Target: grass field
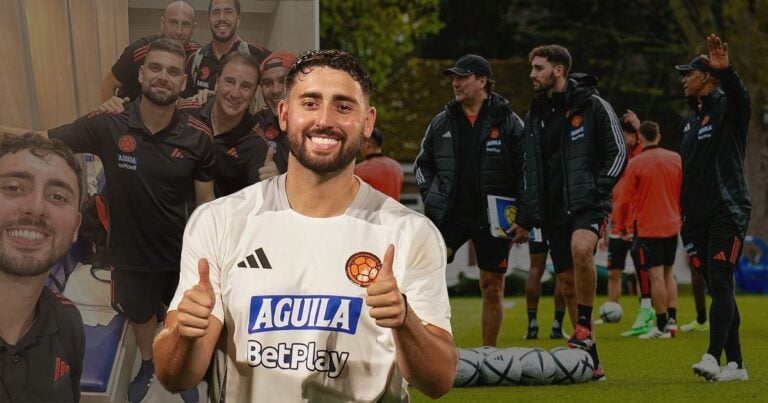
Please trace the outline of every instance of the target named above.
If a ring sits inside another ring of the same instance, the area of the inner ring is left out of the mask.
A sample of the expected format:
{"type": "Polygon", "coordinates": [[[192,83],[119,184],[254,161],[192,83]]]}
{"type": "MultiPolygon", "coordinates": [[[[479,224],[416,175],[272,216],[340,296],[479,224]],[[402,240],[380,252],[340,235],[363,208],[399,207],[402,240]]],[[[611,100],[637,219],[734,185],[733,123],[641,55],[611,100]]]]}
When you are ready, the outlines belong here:
{"type": "MultiPolygon", "coordinates": [[[[765,340],[768,335],[768,296],[738,295],[737,299],[742,319],[740,331],[743,355],[750,379],[744,382],[708,383],[692,373],[691,365],[700,359],[708,345],[708,332],[679,333],[675,339],[649,340],[623,337],[619,334],[631,327],[638,306],[635,297],[623,296],[624,317],[620,323],[595,325],[600,357],[608,379],[604,382],[592,382],[585,384],[550,386],[517,386],[454,388],[440,401],[453,402],[652,402],[656,401],[677,402],[745,402],[768,401],[768,351],[765,340]]],[[[536,340],[522,340],[527,324],[524,296],[507,297],[504,323],[498,347],[540,347],[548,350],[565,345],[565,340],[552,340],[548,338],[553,312],[553,297],[542,297],[539,308],[540,339],[536,340]]],[[[476,347],[481,344],[479,325],[480,297],[457,297],[451,299],[453,335],[457,346],[464,348],[476,347]]],[[[695,318],[692,295],[681,293],[678,305],[678,324],[688,323],[695,318]]],[[[412,388],[412,401],[421,402],[431,400],[412,388]]],[[[605,301],[605,296],[598,296],[596,307],[605,301]]],[[[565,328],[570,333],[570,324],[565,328]]]]}

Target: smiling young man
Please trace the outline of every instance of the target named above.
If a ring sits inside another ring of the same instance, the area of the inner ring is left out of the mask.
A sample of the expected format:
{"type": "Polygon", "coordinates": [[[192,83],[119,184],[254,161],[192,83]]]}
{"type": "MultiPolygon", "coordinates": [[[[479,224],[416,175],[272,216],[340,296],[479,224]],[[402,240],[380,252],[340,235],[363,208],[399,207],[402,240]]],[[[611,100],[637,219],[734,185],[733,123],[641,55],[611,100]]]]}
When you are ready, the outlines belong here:
{"type": "Polygon", "coordinates": [[[232,52],[238,52],[252,55],[261,63],[271,52],[262,45],[254,42],[247,42],[240,38],[236,33],[241,21],[241,7],[240,0],[210,0],[208,10],[208,20],[212,38],[211,42],[201,47],[187,59],[187,72],[188,78],[187,87],[181,95],[185,98],[193,96],[202,90],[214,90],[217,83],[223,57],[232,52]]]}
{"type": "MultiPolygon", "coordinates": [[[[94,112],[65,125],[40,133],[62,141],[74,151],[94,153],[102,160],[107,184],[106,196],[109,202],[110,238],[106,259],[112,270],[112,306],[130,320],[143,361],[141,369],[129,386],[128,402],[137,402],[143,399],[153,378],[152,341],[156,328],[158,311],[169,302],[178,282],[180,253],[184,226],[195,204],[199,205],[214,198],[213,183],[214,155],[210,130],[201,121],[177,111],[176,103],[186,81],[184,71],[185,53],[181,43],[161,37],[150,45],[145,61],[139,72],[139,80],[142,84],[142,96],[128,104],[124,112],[118,114],[94,112]]],[[[184,399],[197,400],[196,390],[192,390],[184,399]]],[[[18,133],[23,130],[8,128],[7,131],[18,133]]]]}
{"type": "Polygon", "coordinates": [[[51,141],[31,132],[20,137],[8,136],[0,144],[0,369],[0,402],[40,401],[77,402],[80,397],[80,379],[85,348],[85,335],[81,315],[71,302],[43,286],[50,268],[65,255],[76,238],[80,222],[79,203],[81,192],[81,168],[69,149],[59,141],[51,141]]]}
{"type": "Polygon", "coordinates": [[[469,54],[458,59],[455,66],[445,70],[443,74],[450,77],[454,96],[442,112],[435,116],[427,129],[414,165],[417,183],[425,205],[425,213],[440,229],[448,249],[448,262],[452,261],[457,250],[470,239],[473,243],[480,273],[480,287],[482,295],[481,334],[483,346],[496,346],[503,321],[504,276],[506,272],[510,243],[509,239],[493,237],[490,232],[487,211],[487,195],[518,197],[522,194],[522,120],[510,109],[508,101],[493,91],[494,84],[490,63],[481,56],[469,54]]]}
{"type": "Polygon", "coordinates": [[[711,294],[709,347],[700,362],[693,365],[693,372],[711,381],[747,380],[748,376],[743,360],[739,336],[740,316],[735,297],[734,272],[742,252],[744,239],[751,215],[751,204],[744,174],[744,158],[751,111],[749,94],[736,71],[730,63],[727,45],[715,33],[707,37],[708,55],[697,56],[688,64],[675,66],[682,75],[682,85],[692,110],[681,123],[682,134],[681,151],[683,174],[680,202],[683,216],[682,238],[691,261],[697,262],[711,294]],[[719,361],[724,351],[727,365],[720,369],[719,361]]]}
{"type": "Polygon", "coordinates": [[[353,176],[354,161],[364,138],[371,135],[377,112],[368,104],[374,86],[358,60],[343,52],[330,50],[304,53],[287,75],[287,97],[279,106],[280,127],[288,133],[291,151],[287,172],[197,209],[187,228],[182,255],[182,277],[163,331],[156,338],[154,348],[158,359],[158,379],[172,390],[188,389],[202,378],[218,338],[226,330],[227,358],[226,401],[407,401],[406,381],[429,396],[438,397],[451,389],[458,359],[450,331],[450,309],[445,281],[445,252],[438,231],[429,221],[363,183],[353,176]]]}

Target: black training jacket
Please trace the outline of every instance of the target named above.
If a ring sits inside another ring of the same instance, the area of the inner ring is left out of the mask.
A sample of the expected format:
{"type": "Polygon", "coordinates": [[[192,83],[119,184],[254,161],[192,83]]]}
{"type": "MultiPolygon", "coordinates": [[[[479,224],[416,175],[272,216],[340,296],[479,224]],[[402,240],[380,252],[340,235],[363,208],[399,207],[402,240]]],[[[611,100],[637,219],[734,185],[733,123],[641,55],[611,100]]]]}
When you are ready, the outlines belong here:
{"type": "MultiPolygon", "coordinates": [[[[599,96],[597,90],[597,78],[581,73],[573,73],[569,78],[566,93],[567,110],[565,131],[561,139],[561,150],[564,184],[564,206],[568,215],[590,208],[603,208],[606,212],[610,212],[612,188],[620,177],[627,163],[627,149],[618,119],[610,104],[599,96]]],[[[518,212],[517,223],[524,228],[541,227],[544,207],[543,164],[540,146],[539,130],[542,125],[543,106],[540,94],[533,101],[525,121],[525,185],[524,200],[518,212]]]]}
{"type": "Polygon", "coordinates": [[[683,169],[683,176],[681,192],[681,204],[684,227],[691,228],[708,221],[716,214],[727,213],[743,230],[747,227],[751,212],[751,204],[744,173],[745,150],[751,111],[749,94],[735,70],[730,67],[719,73],[721,86],[701,99],[701,108],[696,99],[689,99],[693,111],[683,119],[680,127],[681,137],[681,154],[683,169]]]}
{"type": "MultiPolygon", "coordinates": [[[[523,132],[522,121],[510,108],[507,100],[495,93],[491,93],[486,101],[487,112],[481,115],[475,125],[480,125],[482,136],[478,144],[478,160],[480,174],[477,178],[481,195],[477,195],[480,205],[487,206],[487,194],[516,197],[522,192],[522,161],[521,138],[523,132]]],[[[425,207],[425,215],[438,225],[443,222],[455,198],[455,186],[457,179],[457,157],[459,142],[457,119],[466,119],[459,104],[453,99],[431,122],[422,141],[420,152],[416,158],[414,168],[416,179],[425,207]]],[[[478,211],[479,221],[487,227],[488,218],[487,210],[478,211]]]]}

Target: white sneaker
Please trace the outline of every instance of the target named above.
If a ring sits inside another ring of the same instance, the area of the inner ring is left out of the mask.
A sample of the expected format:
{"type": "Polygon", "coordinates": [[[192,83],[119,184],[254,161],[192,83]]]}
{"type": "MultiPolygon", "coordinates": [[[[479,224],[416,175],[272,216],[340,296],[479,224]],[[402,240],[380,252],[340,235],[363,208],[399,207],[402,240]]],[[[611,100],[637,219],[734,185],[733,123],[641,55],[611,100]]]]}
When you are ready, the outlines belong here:
{"type": "Polygon", "coordinates": [[[739,380],[744,381],[748,380],[748,375],[746,369],[744,368],[739,369],[737,362],[729,362],[726,366],[722,368],[718,376],[717,375],[717,380],[722,382],[727,381],[737,381],[739,380]]]}
{"type": "Polygon", "coordinates": [[[708,381],[717,381],[720,374],[720,369],[718,361],[715,357],[710,354],[706,353],[702,357],[701,361],[697,363],[692,365],[693,373],[704,378],[708,381]]]}
{"type": "Polygon", "coordinates": [[[663,332],[658,329],[658,327],[654,326],[646,333],[637,337],[640,339],[667,339],[672,337],[671,333],[665,331],[663,332]]]}
{"type": "Polygon", "coordinates": [[[697,331],[708,331],[709,329],[709,323],[710,322],[706,321],[705,322],[700,324],[694,319],[693,321],[687,324],[682,325],[680,329],[684,332],[697,331]]]}

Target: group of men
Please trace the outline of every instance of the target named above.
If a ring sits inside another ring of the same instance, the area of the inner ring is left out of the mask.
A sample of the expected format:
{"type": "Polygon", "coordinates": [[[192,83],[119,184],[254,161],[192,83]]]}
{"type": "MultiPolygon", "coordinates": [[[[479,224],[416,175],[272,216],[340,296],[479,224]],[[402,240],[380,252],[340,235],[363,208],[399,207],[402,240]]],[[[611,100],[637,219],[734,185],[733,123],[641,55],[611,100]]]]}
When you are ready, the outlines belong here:
{"type": "MultiPolygon", "coordinates": [[[[676,66],[692,109],[682,128],[681,155],[658,147],[661,137],[659,125],[651,121],[641,122],[631,110],[619,119],[610,104],[597,94],[597,78],[581,73],[571,73],[571,57],[567,49],[556,44],[537,47],[530,52],[531,78],[536,94],[523,123],[508,107],[508,102],[492,91],[494,82],[489,62],[477,55],[465,55],[443,74],[450,76],[455,96],[427,127],[414,171],[425,205],[425,214],[438,226],[446,242],[449,261],[460,246],[470,239],[476,252],[482,298],[481,328],[483,345],[496,346],[503,317],[504,276],[510,244],[528,241],[532,264],[527,287],[528,322],[527,340],[538,338],[537,309],[540,279],[549,252],[556,275],[556,311],[550,338],[565,338],[562,327],[565,306],[574,329],[567,346],[587,350],[594,360],[596,381],[605,379],[594,336],[592,314],[597,282],[593,255],[606,230],[608,216],[612,214],[612,235],[608,245],[610,273],[609,298],[616,302],[621,289],[620,276],[626,254],[631,249],[638,270],[643,298],[639,318],[627,334],[646,339],[673,337],[676,332],[677,286],[672,272],[678,235],[682,235],[693,269],[705,279],[712,295],[710,343],[707,352],[692,370],[708,380],[746,380],[738,334],[740,319],[734,296],[734,273],[749,220],[750,205],[743,172],[744,149],[750,113],[748,93],[729,61],[726,44],[714,34],[707,38],[709,54],[697,57],[688,64],[676,66]],[[504,237],[493,233],[488,218],[491,196],[510,197],[516,204],[516,219],[504,237]],[[720,368],[720,357],[725,350],[727,366],[720,368]],[[657,326],[649,326],[655,316],[657,326]]],[[[699,312],[696,323],[688,324],[685,330],[700,328],[706,320],[699,312]]]]}
{"type": "MultiPolygon", "coordinates": [[[[512,242],[524,242],[539,232],[549,249],[574,330],[568,346],[588,350],[595,361],[595,379],[604,379],[591,322],[596,280],[592,257],[610,208],[611,190],[624,170],[628,153],[614,109],[597,94],[595,77],[571,72],[571,55],[560,45],[539,46],[530,53],[531,77],[537,94],[524,121],[511,111],[506,100],[494,92],[491,65],[482,57],[468,54],[443,73],[452,77],[455,99],[429,124],[415,168],[428,220],[354,177],[356,156],[375,132],[376,109],[369,104],[374,85],[358,60],[342,51],[309,51],[294,61],[289,55],[255,57],[239,50],[234,35],[240,12],[237,0],[211,0],[209,14],[214,41],[200,56],[188,56],[183,44],[167,38],[154,39],[139,55],[144,59],[136,72],[141,94],[123,105],[116,100],[68,125],[38,133],[4,127],[0,148],[1,245],[0,254],[0,359],[3,366],[0,395],[5,400],[78,400],[83,351],[82,320],[70,302],[42,288],[47,271],[76,238],[82,194],[80,170],[70,151],[95,153],[104,161],[112,233],[107,261],[113,268],[114,307],[131,319],[143,362],[129,389],[128,401],[142,401],[155,372],[162,385],[189,401],[197,401],[196,385],[204,378],[217,346],[224,346],[224,400],[359,400],[406,401],[408,384],[435,398],[451,389],[458,359],[452,336],[444,267],[461,244],[472,238],[478,252],[483,298],[482,332],[485,345],[496,345],[503,316],[503,279],[510,239],[490,236],[485,204],[487,195],[517,197],[517,219],[508,234],[512,242]],[[250,134],[265,146],[258,170],[230,174],[239,165],[221,158],[238,158],[249,146],[238,142],[250,134]],[[216,95],[202,104],[176,103],[190,81],[200,86],[213,75],[216,95]],[[243,122],[252,118],[246,106],[260,81],[269,109],[247,130],[243,122]],[[169,306],[162,332],[155,336],[158,313],[165,301],[169,306]],[[258,183],[237,192],[245,176],[258,183]],[[285,83],[284,93],[265,87],[285,83]],[[273,82],[261,81],[274,66],[273,82]]],[[[733,271],[750,214],[742,170],[749,102],[744,87],[728,61],[726,45],[712,35],[709,54],[681,67],[686,95],[699,102],[683,128],[681,204],[685,245],[699,264],[713,296],[710,347],[694,371],[710,380],[746,379],[738,338],[739,316],[733,296],[733,271]],[[707,192],[711,204],[696,203],[699,192],[707,192]],[[724,349],[728,364],[721,370],[718,359],[724,349]]],[[[165,31],[191,32],[186,3],[173,2],[160,24],[165,31]]],[[[121,90],[131,81],[112,70],[121,90]]]]}

